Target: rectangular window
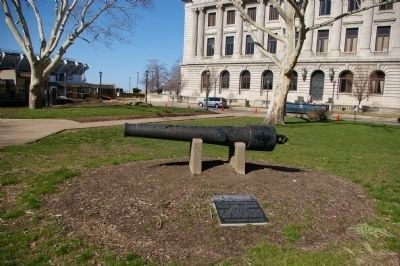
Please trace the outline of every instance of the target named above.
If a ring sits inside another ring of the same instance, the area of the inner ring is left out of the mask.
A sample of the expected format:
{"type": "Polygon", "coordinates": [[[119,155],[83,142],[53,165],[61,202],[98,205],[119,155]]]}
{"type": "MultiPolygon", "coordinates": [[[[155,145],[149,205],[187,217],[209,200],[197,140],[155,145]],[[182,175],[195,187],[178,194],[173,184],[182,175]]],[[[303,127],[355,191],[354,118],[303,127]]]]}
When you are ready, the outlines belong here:
{"type": "Polygon", "coordinates": [[[299,40],[299,33],[297,30],[295,33],[295,43],[296,47],[299,40]]]}
{"type": "Polygon", "coordinates": [[[252,7],[254,8],[248,8],[247,12],[251,19],[255,22],[256,22],[256,19],[257,11],[256,7],[252,7]]]}
{"type": "Polygon", "coordinates": [[[389,49],[390,30],[392,28],[389,26],[379,26],[381,27],[377,27],[376,42],[375,47],[375,51],[388,51],[389,49]]]}
{"type": "MultiPolygon", "coordinates": [[[[390,10],[394,9],[393,8],[393,3],[387,3],[389,4],[384,4],[379,6],[379,11],[390,10]]],[[[380,2],[387,2],[387,0],[383,0],[380,2]]]]}
{"type": "Polygon", "coordinates": [[[347,52],[355,52],[357,51],[358,33],[358,28],[348,28],[347,30],[346,28],[345,44],[344,51],[347,52]]]}
{"type": "Polygon", "coordinates": [[[232,36],[228,36],[227,38],[226,36],[225,49],[225,55],[233,55],[234,47],[234,37],[232,36]]]}
{"type": "Polygon", "coordinates": [[[279,14],[276,8],[275,9],[273,5],[270,5],[269,12],[269,20],[271,21],[280,19],[279,18],[279,14]]]}
{"type": "Polygon", "coordinates": [[[268,35],[267,51],[271,53],[275,54],[277,49],[277,39],[272,36],[273,35],[268,35]]]}
{"type": "Polygon", "coordinates": [[[330,15],[331,9],[331,0],[320,0],[320,4],[319,15],[321,16],[330,15]]]}
{"type": "Polygon", "coordinates": [[[318,31],[317,40],[317,48],[316,52],[319,53],[327,53],[328,51],[328,50],[329,30],[320,30],[318,31]]]}
{"type": "Polygon", "coordinates": [[[209,13],[208,16],[208,27],[211,27],[216,25],[216,14],[215,12],[213,13],[209,13]]]}
{"type": "Polygon", "coordinates": [[[245,54],[247,55],[254,54],[254,43],[251,36],[247,34],[246,39],[245,54]]]}
{"type": "Polygon", "coordinates": [[[214,54],[214,48],[215,42],[215,38],[208,38],[207,41],[207,56],[213,56],[214,54]]]}
{"type": "Polygon", "coordinates": [[[348,10],[349,12],[359,9],[359,0],[348,0],[348,10]]]}
{"type": "Polygon", "coordinates": [[[235,10],[228,10],[227,13],[227,20],[226,24],[229,25],[235,24],[235,10]]]}

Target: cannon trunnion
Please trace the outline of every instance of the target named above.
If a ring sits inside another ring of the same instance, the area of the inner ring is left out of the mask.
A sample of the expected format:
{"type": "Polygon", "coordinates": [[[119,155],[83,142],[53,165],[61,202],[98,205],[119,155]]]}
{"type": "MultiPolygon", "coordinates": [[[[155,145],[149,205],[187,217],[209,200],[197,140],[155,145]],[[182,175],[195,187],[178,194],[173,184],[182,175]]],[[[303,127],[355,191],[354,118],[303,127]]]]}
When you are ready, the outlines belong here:
{"type": "Polygon", "coordinates": [[[173,125],[148,123],[138,124],[127,124],[125,126],[125,136],[131,136],[163,139],[183,141],[192,141],[192,139],[197,138],[202,139],[204,143],[217,144],[219,145],[230,146],[237,142],[244,142],[247,150],[272,151],[277,143],[282,144],[286,142],[287,138],[281,135],[277,135],[274,126],[248,126],[244,127],[222,126],[195,126],[173,125]]]}

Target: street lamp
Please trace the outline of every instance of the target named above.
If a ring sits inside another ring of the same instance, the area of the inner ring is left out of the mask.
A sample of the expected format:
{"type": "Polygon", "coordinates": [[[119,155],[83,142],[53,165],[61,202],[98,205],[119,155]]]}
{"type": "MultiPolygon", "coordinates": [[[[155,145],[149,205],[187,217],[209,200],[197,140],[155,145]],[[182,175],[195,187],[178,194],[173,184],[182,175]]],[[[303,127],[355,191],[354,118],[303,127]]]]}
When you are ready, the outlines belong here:
{"type": "Polygon", "coordinates": [[[267,88],[266,103],[266,108],[268,108],[268,100],[269,86],[270,81],[271,80],[267,79],[267,88]]]}
{"type": "Polygon", "coordinates": [[[145,72],[145,102],[147,105],[147,98],[148,82],[148,76],[149,72],[147,69],[145,72]]]}
{"type": "Polygon", "coordinates": [[[100,99],[102,92],[102,87],[101,89],[102,85],[102,76],[103,72],[101,71],[99,71],[99,76],[100,80],[99,85],[99,89],[98,98],[100,99]]]}
{"type": "Polygon", "coordinates": [[[303,81],[305,81],[307,77],[307,70],[304,68],[302,68],[302,75],[303,81]]]}
{"type": "Polygon", "coordinates": [[[136,88],[139,89],[139,84],[138,86],[139,82],[139,72],[136,72],[137,76],[137,84],[136,88]]]}
{"type": "Polygon", "coordinates": [[[332,67],[331,69],[330,67],[329,72],[330,81],[333,82],[334,77],[335,73],[334,69],[332,67]]]}

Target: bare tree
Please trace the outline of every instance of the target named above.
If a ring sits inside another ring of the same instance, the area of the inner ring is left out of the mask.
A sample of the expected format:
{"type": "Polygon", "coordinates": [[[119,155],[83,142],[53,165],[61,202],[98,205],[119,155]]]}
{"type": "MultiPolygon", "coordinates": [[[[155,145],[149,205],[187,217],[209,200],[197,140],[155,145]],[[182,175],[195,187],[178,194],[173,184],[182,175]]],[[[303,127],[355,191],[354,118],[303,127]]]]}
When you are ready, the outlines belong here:
{"type": "Polygon", "coordinates": [[[208,109],[208,100],[210,93],[212,89],[216,90],[216,87],[219,76],[216,68],[211,68],[204,72],[205,75],[202,78],[202,89],[204,89],[206,93],[206,109],[208,109]]]}
{"type": "Polygon", "coordinates": [[[58,0],[41,2],[36,0],[0,0],[5,17],[5,21],[16,41],[29,61],[31,70],[29,98],[29,108],[33,109],[43,107],[43,90],[48,77],[55,68],[67,51],[73,44],[79,38],[91,43],[96,40],[102,40],[106,42],[123,39],[123,32],[131,30],[133,24],[134,10],[143,7],[148,7],[152,0],[106,0],[102,1],[88,0],[58,0]],[[46,27],[43,26],[43,14],[49,15],[49,5],[52,5],[54,11],[53,18],[53,23],[49,32],[45,32],[46,27]],[[39,42],[36,47],[31,37],[36,29],[39,36],[39,42]],[[32,21],[27,21],[31,16],[35,18],[36,24],[32,21]]]}
{"type": "Polygon", "coordinates": [[[165,85],[165,89],[166,91],[173,92],[177,98],[178,100],[182,89],[182,87],[184,87],[186,83],[181,72],[180,65],[180,60],[177,60],[174,65],[173,64],[168,75],[168,78],[165,85]]]}
{"type": "Polygon", "coordinates": [[[361,102],[365,99],[367,99],[369,95],[370,79],[367,69],[364,69],[360,67],[354,70],[355,74],[355,76],[353,80],[352,93],[353,97],[357,99],[357,105],[358,109],[361,105],[361,102]]]}
{"type": "Polygon", "coordinates": [[[252,20],[242,5],[246,1],[238,0],[229,0],[237,9],[246,24],[255,44],[262,53],[280,68],[280,72],[273,99],[268,109],[265,119],[265,123],[270,124],[284,124],[283,116],[285,103],[289,89],[290,84],[293,71],[297,63],[307,32],[311,31],[330,24],[340,19],[366,10],[380,5],[398,2],[399,0],[386,1],[376,0],[369,0],[370,5],[365,1],[358,0],[359,8],[350,12],[345,12],[330,19],[325,20],[323,23],[307,26],[305,22],[306,12],[310,0],[270,0],[270,2],[279,14],[282,20],[284,30],[282,34],[278,34],[261,24],[252,20]],[[269,34],[283,44],[283,51],[281,56],[268,52],[267,47],[263,46],[257,36],[257,31],[269,34]]]}
{"type": "Polygon", "coordinates": [[[150,91],[159,93],[159,95],[162,91],[168,76],[167,68],[165,64],[160,62],[158,59],[151,59],[146,66],[146,71],[148,71],[148,86],[150,91]]]}

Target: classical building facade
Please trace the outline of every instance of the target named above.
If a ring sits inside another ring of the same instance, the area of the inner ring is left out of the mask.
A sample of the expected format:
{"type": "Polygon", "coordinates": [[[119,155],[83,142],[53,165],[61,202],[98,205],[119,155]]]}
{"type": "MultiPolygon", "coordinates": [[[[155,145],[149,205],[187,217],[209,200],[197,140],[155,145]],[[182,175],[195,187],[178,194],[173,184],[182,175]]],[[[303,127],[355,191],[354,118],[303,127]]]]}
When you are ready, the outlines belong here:
{"type": "MultiPolygon", "coordinates": [[[[315,103],[331,103],[337,108],[349,108],[358,103],[354,92],[360,90],[362,80],[367,80],[367,96],[360,104],[381,111],[398,111],[400,104],[400,3],[392,3],[373,8],[351,16],[343,18],[329,25],[309,32],[304,43],[302,51],[293,75],[293,79],[287,101],[304,101],[311,100],[315,103]]],[[[227,98],[232,105],[265,106],[271,99],[278,81],[279,69],[274,63],[260,52],[254,45],[247,26],[233,5],[226,0],[185,0],[184,52],[181,68],[184,81],[181,95],[191,100],[196,100],[206,96],[207,79],[211,81],[210,96],[221,96],[227,98]]],[[[321,23],[344,12],[360,8],[355,0],[332,1],[328,0],[310,0],[306,16],[307,26],[321,23]]],[[[280,17],[269,1],[255,0],[243,1],[243,6],[252,19],[279,34],[285,31],[280,17]]],[[[257,39],[272,53],[282,56],[282,44],[273,37],[258,30],[257,39]]],[[[362,5],[371,5],[373,0],[365,0],[362,5]]]]}

